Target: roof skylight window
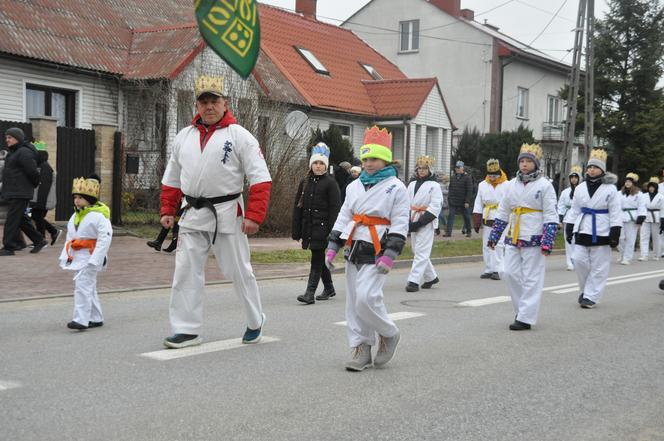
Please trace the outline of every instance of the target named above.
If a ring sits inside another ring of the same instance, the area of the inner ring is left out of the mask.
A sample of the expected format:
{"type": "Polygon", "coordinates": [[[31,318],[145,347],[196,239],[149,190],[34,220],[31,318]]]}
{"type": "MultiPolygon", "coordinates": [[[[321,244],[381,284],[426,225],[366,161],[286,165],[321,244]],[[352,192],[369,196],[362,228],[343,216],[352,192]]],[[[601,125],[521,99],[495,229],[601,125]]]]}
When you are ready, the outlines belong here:
{"type": "Polygon", "coordinates": [[[377,71],[374,67],[368,64],[360,62],[361,66],[365,69],[374,80],[382,80],[383,78],[377,71]]]}
{"type": "Polygon", "coordinates": [[[315,72],[323,74],[329,75],[329,71],[327,69],[316,57],[312,52],[304,48],[296,47],[296,49],[301,55],[311,66],[315,72]]]}

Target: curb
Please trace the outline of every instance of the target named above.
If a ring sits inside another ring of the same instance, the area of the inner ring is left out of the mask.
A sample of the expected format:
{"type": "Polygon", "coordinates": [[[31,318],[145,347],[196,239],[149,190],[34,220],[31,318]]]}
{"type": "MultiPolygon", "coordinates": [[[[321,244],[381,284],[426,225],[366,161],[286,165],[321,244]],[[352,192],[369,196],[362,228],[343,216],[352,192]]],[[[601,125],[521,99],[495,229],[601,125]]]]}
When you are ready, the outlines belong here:
{"type": "MultiPolygon", "coordinates": [[[[431,260],[434,265],[462,263],[472,263],[482,261],[483,255],[469,255],[467,256],[460,256],[432,258],[431,260]]],[[[73,297],[73,293],[59,293],[55,294],[30,297],[0,299],[0,304],[30,301],[73,297]]],[[[155,285],[133,288],[124,288],[104,290],[98,292],[99,295],[156,290],[171,288],[171,285],[155,285]]],[[[290,274],[275,276],[256,277],[258,282],[265,281],[286,279],[303,278],[308,276],[308,273],[290,274]]],[[[413,259],[406,260],[398,260],[394,262],[394,268],[407,268],[412,266],[413,259]]],[[[227,285],[233,283],[229,279],[220,281],[206,282],[205,286],[227,285]]],[[[331,272],[334,274],[339,274],[345,271],[344,267],[337,267],[331,272]]],[[[564,250],[554,250],[551,255],[564,255],[564,250]]]]}

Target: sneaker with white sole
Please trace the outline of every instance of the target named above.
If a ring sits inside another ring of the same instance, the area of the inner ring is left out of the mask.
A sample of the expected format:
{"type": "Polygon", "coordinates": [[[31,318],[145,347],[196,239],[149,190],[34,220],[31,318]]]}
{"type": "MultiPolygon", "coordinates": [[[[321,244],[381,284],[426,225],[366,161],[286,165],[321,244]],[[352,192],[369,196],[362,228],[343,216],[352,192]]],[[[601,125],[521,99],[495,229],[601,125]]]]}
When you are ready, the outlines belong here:
{"type": "Polygon", "coordinates": [[[638,258],[638,261],[647,261],[648,259],[649,258],[645,257],[642,256],[638,258]]]}
{"type": "Polygon", "coordinates": [[[349,371],[353,371],[358,372],[370,367],[371,367],[372,363],[371,350],[371,346],[367,344],[361,344],[356,347],[352,348],[351,358],[345,365],[345,369],[349,371]]]}
{"type": "Polygon", "coordinates": [[[202,343],[202,339],[199,335],[183,334],[173,334],[175,335],[165,338],[163,343],[165,347],[172,349],[178,349],[186,347],[199,345],[202,343]]]}
{"type": "Polygon", "coordinates": [[[632,263],[629,261],[624,259],[620,261],[620,264],[623,265],[629,265],[632,263]]]}
{"type": "Polygon", "coordinates": [[[379,345],[374,362],[374,367],[380,367],[384,365],[390,361],[393,357],[400,339],[400,332],[397,332],[396,336],[390,337],[379,336],[379,345]]]}
{"type": "Polygon", "coordinates": [[[594,302],[586,298],[583,298],[580,303],[581,308],[586,309],[591,309],[595,307],[596,306],[596,302],[594,302]]]}
{"type": "Polygon", "coordinates": [[[247,328],[244,334],[242,339],[242,343],[247,344],[254,344],[259,343],[262,337],[262,331],[266,317],[266,316],[263,312],[261,325],[258,329],[253,329],[247,328]]]}

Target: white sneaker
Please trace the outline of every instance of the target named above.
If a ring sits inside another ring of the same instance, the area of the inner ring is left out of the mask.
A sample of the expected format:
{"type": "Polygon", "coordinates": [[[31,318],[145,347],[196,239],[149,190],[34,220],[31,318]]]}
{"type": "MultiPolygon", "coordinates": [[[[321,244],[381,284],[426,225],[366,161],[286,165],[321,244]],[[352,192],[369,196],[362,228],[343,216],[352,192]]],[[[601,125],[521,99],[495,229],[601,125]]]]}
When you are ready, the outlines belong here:
{"type": "Polygon", "coordinates": [[[652,260],[654,261],[658,261],[661,259],[658,257],[653,257],[652,260]]]}
{"type": "Polygon", "coordinates": [[[630,265],[631,263],[630,261],[626,260],[625,261],[624,259],[619,262],[622,265],[630,265]]]}
{"type": "Polygon", "coordinates": [[[574,271],[575,269],[573,265],[568,265],[566,269],[568,271],[574,271]]]}
{"type": "Polygon", "coordinates": [[[648,259],[649,258],[645,257],[642,256],[638,258],[638,261],[647,261],[648,259]]]}

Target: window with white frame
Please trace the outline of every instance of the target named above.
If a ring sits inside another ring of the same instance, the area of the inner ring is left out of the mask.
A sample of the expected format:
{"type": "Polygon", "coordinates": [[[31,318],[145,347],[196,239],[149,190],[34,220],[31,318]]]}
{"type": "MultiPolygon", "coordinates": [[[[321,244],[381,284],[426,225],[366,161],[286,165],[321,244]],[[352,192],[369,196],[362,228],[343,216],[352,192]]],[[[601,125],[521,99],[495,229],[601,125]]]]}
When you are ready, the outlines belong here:
{"type": "Polygon", "coordinates": [[[361,66],[365,69],[374,80],[382,80],[383,78],[377,71],[374,67],[368,64],[360,62],[361,66]]]}
{"type": "Polygon", "coordinates": [[[410,52],[419,50],[419,20],[412,20],[408,21],[402,21],[399,23],[400,29],[400,52],[410,52]]]}
{"type": "Polygon", "coordinates": [[[547,102],[547,122],[551,124],[558,124],[561,120],[561,107],[562,109],[561,103],[562,101],[558,96],[548,95],[547,102]]]}
{"type": "Polygon", "coordinates": [[[524,119],[528,118],[528,108],[529,90],[525,88],[518,87],[517,94],[517,107],[516,116],[519,118],[524,118],[524,119]]]}
{"type": "Polygon", "coordinates": [[[352,127],[348,125],[335,124],[333,123],[331,124],[330,124],[329,128],[335,128],[339,130],[343,138],[346,139],[351,140],[352,134],[352,127]]]}
{"type": "Polygon", "coordinates": [[[76,91],[33,84],[26,84],[26,114],[28,118],[32,117],[49,116],[57,119],[57,126],[75,127],[76,103],[76,91]]]}
{"type": "Polygon", "coordinates": [[[310,65],[314,70],[315,72],[327,75],[329,75],[329,71],[317,57],[310,50],[300,47],[296,47],[296,49],[300,54],[310,65]]]}

